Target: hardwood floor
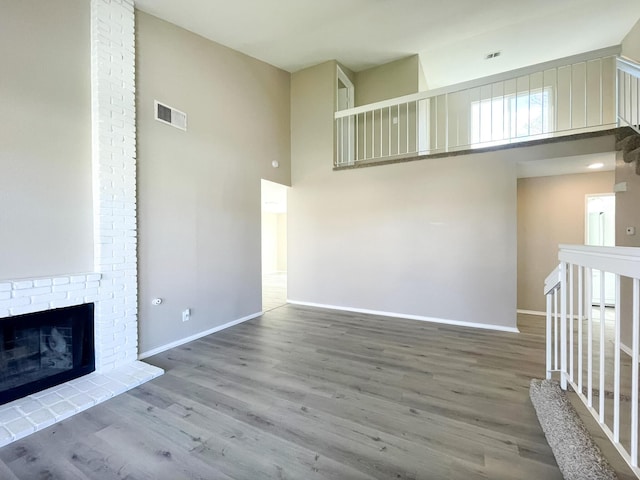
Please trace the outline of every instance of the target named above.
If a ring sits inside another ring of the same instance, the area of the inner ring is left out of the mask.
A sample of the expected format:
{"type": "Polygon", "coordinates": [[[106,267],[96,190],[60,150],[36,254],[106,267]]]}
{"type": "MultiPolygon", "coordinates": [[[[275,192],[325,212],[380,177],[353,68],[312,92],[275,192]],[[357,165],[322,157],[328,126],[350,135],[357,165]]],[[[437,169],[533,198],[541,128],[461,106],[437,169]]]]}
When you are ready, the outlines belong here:
{"type": "Polygon", "coordinates": [[[241,479],[562,479],[528,398],[529,379],[544,376],[543,321],[535,316],[521,322],[521,334],[504,333],[286,305],[256,319],[152,357],[146,361],[166,369],[166,375],[0,450],[0,479],[241,479]]]}
{"type": "Polygon", "coordinates": [[[275,308],[281,307],[287,303],[287,296],[286,292],[287,276],[287,272],[278,272],[274,273],[264,274],[262,277],[262,309],[264,313],[275,308]]]}

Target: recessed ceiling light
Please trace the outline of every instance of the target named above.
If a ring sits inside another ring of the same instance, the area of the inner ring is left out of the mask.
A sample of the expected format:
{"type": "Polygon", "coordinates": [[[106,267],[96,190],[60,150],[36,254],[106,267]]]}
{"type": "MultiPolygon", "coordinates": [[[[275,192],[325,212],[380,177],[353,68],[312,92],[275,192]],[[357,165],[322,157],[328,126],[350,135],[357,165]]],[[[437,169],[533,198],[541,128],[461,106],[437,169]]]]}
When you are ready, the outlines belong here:
{"type": "Polygon", "coordinates": [[[587,168],[592,169],[599,169],[603,167],[605,165],[601,162],[597,162],[595,163],[589,164],[587,168]]]}

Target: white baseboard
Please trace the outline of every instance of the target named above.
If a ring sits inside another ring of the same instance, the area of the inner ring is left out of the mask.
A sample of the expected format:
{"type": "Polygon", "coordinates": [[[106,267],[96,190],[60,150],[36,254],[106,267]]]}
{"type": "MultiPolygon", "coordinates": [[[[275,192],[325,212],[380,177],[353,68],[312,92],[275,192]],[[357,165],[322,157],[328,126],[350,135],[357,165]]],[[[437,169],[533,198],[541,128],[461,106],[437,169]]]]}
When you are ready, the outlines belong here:
{"type": "Polygon", "coordinates": [[[633,356],[632,354],[632,350],[630,347],[625,344],[621,342],[620,345],[621,350],[625,353],[631,357],[633,356]]]}
{"type": "Polygon", "coordinates": [[[264,312],[260,312],[250,315],[207,330],[181,339],[159,347],[138,354],[138,359],[141,360],[173,348],[198,339],[244,322],[261,316],[264,312]]]}
{"type": "MultiPolygon", "coordinates": [[[[546,317],[546,312],[529,310],[519,309],[517,309],[517,313],[520,314],[525,314],[530,315],[541,316],[546,317]]],[[[579,315],[573,315],[573,319],[577,320],[579,319],[579,315]]],[[[568,316],[567,314],[567,318],[570,318],[569,314],[568,316]]],[[[586,320],[586,315],[585,318],[586,320]]]]}
{"type": "Polygon", "coordinates": [[[546,312],[530,310],[521,309],[517,309],[517,313],[522,314],[532,315],[539,316],[546,316],[546,312]]]}
{"type": "Polygon", "coordinates": [[[520,331],[515,327],[507,327],[498,325],[484,324],[478,323],[444,319],[429,317],[382,311],[331,305],[299,301],[287,299],[287,303],[297,305],[328,309],[367,314],[392,317],[443,324],[483,329],[516,333],[520,331]]]}

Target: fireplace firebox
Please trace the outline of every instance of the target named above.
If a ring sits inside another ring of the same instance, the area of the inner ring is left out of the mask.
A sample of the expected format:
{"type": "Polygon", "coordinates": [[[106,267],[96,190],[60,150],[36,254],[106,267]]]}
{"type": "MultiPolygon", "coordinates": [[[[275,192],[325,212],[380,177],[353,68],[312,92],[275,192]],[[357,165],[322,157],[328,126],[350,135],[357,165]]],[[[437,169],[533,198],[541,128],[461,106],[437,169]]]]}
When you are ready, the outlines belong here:
{"type": "Polygon", "coordinates": [[[94,325],[94,303],[50,310],[0,319],[0,405],[87,374],[95,370],[94,325]]]}

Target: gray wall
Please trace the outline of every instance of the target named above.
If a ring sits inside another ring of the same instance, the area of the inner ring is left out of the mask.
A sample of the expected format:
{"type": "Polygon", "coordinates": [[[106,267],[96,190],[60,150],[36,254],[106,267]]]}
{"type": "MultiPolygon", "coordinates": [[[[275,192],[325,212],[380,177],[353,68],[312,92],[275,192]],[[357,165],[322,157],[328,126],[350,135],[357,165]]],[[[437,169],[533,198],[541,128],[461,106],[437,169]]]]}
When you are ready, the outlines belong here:
{"type": "MultiPolygon", "coordinates": [[[[638,232],[640,232],[640,223],[638,219],[638,205],[640,205],[640,176],[635,173],[636,164],[624,164],[622,153],[617,152],[615,179],[616,183],[621,182],[627,182],[627,192],[616,193],[616,245],[621,246],[640,247],[640,233],[633,236],[627,236],[625,232],[626,226],[635,226],[638,232]]],[[[627,346],[631,346],[632,328],[632,285],[629,279],[623,278],[621,284],[621,297],[622,301],[621,312],[621,339],[627,346]]],[[[640,22],[639,20],[625,37],[622,44],[622,55],[640,63],[640,22]]]]}
{"type": "Polygon", "coordinates": [[[480,154],[337,172],[332,171],[333,106],[335,66],[333,61],[292,74],[292,187],[289,198],[289,300],[513,327],[516,319],[516,188],[515,165],[509,151],[493,154],[480,154]]]}
{"type": "Polygon", "coordinates": [[[358,106],[419,92],[419,88],[421,67],[418,55],[413,55],[408,57],[355,73],[355,105],[358,106]]]}
{"type": "Polygon", "coordinates": [[[137,17],[138,163],[139,231],[140,351],[144,352],[261,311],[260,178],[290,185],[289,100],[289,74],[139,11],[137,17]],[[153,120],[154,98],[188,114],[188,131],[184,132],[153,120]],[[181,322],[181,310],[192,308],[192,319],[188,322],[181,322]],[[154,296],[166,299],[162,306],[150,306],[154,296]],[[280,161],[280,169],[271,168],[272,159],[280,161]]]}
{"type": "Polygon", "coordinates": [[[518,308],[540,312],[546,310],[545,298],[542,292],[545,279],[558,264],[558,244],[585,244],[585,195],[590,194],[609,193],[613,191],[614,171],[593,173],[518,179],[518,308]]]}
{"type": "Polygon", "coordinates": [[[622,55],[623,55],[637,62],[640,62],[640,19],[628,33],[623,40],[622,45],[622,55]]]}
{"type": "Polygon", "coordinates": [[[289,299],[295,301],[510,327],[515,327],[517,291],[517,192],[516,165],[518,161],[530,161],[612,151],[615,143],[613,135],[484,153],[341,171],[332,171],[333,145],[332,104],[335,66],[332,61],[293,74],[291,89],[292,151],[292,187],[289,197],[289,299]]]}
{"type": "MultiPolygon", "coordinates": [[[[616,246],[640,247],[640,217],[638,213],[638,207],[640,203],[640,175],[636,174],[636,163],[629,164],[624,162],[622,152],[617,152],[616,157],[615,183],[627,182],[627,191],[616,193],[616,213],[615,224],[616,246]],[[626,226],[635,226],[636,234],[632,236],[626,235],[626,226]]],[[[633,296],[631,279],[623,277],[621,283],[621,339],[624,344],[631,347],[632,335],[632,300],[633,296]]]]}
{"type": "Polygon", "coordinates": [[[60,0],[53,2],[30,0],[10,0],[2,3],[0,18],[0,57],[2,61],[0,82],[0,205],[0,280],[5,280],[93,271],[91,142],[89,2],[82,0],[60,0]]]}

